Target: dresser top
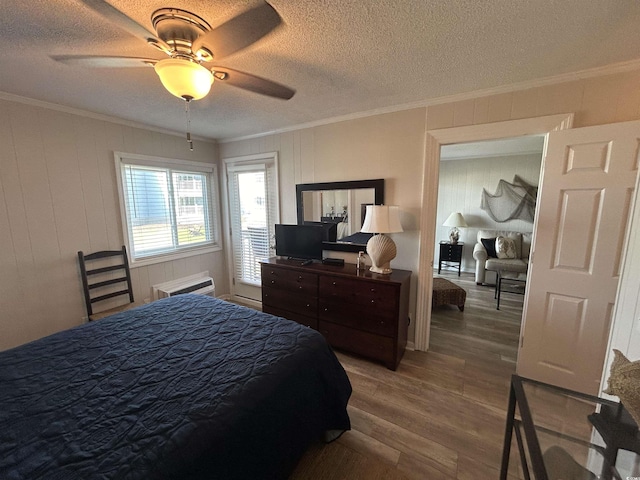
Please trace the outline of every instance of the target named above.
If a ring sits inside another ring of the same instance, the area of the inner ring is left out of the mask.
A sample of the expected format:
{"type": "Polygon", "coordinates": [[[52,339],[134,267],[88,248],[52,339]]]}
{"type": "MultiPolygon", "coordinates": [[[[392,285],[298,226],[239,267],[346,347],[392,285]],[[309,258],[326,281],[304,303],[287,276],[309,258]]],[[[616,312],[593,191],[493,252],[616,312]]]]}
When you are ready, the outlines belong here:
{"type": "Polygon", "coordinates": [[[391,274],[386,275],[375,273],[370,271],[368,266],[364,269],[358,270],[355,264],[346,263],[341,266],[322,264],[319,260],[307,265],[302,265],[303,260],[297,260],[280,257],[272,257],[267,260],[260,262],[266,265],[285,266],[295,270],[318,273],[337,275],[351,278],[355,277],[370,280],[393,283],[401,283],[411,276],[412,272],[407,270],[393,269],[391,274]]]}

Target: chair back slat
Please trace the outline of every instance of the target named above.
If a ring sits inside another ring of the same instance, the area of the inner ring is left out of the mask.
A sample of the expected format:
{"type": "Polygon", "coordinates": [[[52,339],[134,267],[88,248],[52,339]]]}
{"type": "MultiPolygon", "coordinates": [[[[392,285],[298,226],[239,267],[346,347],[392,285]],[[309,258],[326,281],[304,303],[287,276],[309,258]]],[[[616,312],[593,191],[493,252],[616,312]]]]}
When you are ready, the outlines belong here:
{"type": "Polygon", "coordinates": [[[85,255],[82,251],[78,251],[78,259],[86,306],[89,320],[94,313],[93,305],[98,302],[126,295],[128,296],[128,300],[127,304],[134,302],[132,283],[127,254],[125,245],[121,250],[110,250],[100,251],[85,255]],[[98,275],[121,271],[116,278],[99,279],[98,275]],[[127,288],[113,291],[112,285],[125,284],[127,288]],[[116,264],[106,265],[102,265],[110,259],[118,257],[116,264]],[[97,264],[97,267],[92,267],[93,264],[97,264]]]}
{"type": "Polygon", "coordinates": [[[116,265],[104,267],[88,270],[86,272],[87,275],[94,275],[108,272],[113,271],[125,269],[125,265],[123,264],[120,264],[116,265]]]}

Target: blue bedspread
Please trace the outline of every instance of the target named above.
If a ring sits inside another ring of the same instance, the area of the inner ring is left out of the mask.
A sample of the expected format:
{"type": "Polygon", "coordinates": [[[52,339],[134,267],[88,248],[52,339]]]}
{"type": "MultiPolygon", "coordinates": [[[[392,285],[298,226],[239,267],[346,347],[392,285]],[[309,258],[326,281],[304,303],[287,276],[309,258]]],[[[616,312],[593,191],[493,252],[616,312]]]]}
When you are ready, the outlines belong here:
{"type": "Polygon", "coordinates": [[[224,479],[286,478],[308,445],[326,430],[344,430],[350,427],[346,407],[351,390],[346,374],[321,334],[296,323],[205,296],[182,294],[50,336],[0,354],[0,479],[185,479],[189,478],[224,479]]]}

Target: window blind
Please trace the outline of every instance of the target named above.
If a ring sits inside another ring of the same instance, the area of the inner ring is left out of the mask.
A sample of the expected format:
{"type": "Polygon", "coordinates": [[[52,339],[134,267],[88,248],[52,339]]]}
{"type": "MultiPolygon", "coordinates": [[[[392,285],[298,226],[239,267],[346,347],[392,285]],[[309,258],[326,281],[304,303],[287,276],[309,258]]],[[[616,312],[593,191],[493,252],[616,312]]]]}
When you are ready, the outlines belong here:
{"type": "Polygon", "coordinates": [[[215,183],[215,169],[211,168],[205,172],[201,166],[191,169],[188,165],[169,164],[165,161],[158,161],[156,166],[149,158],[139,162],[122,158],[120,163],[121,167],[121,191],[130,250],[133,259],[140,259],[214,245],[218,244],[218,223],[217,210],[214,199],[215,183]]]}
{"type": "Polygon", "coordinates": [[[260,285],[260,261],[270,257],[273,253],[272,248],[275,231],[275,222],[278,216],[277,210],[276,171],[274,165],[264,164],[251,164],[253,165],[228,166],[228,179],[232,216],[231,214],[232,237],[234,256],[234,274],[237,281],[253,285],[260,285]]]}

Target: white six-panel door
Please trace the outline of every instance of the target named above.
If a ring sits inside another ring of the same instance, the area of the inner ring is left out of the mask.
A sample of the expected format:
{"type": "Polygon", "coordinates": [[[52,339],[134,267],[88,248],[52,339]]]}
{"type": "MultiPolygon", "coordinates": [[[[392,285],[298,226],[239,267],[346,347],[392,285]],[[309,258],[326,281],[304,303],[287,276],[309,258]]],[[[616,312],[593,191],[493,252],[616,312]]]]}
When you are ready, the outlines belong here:
{"type": "Polygon", "coordinates": [[[639,163],[640,121],[552,132],[549,136],[542,180],[528,282],[517,370],[518,374],[588,393],[598,393],[620,272],[622,253],[639,163]]]}

